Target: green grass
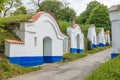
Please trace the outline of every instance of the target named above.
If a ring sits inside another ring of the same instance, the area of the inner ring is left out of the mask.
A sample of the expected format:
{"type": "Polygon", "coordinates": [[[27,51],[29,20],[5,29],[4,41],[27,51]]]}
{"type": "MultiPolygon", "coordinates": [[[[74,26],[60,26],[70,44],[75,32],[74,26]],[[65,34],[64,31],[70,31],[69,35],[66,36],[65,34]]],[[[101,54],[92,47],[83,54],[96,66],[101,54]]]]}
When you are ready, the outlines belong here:
{"type": "Polygon", "coordinates": [[[70,27],[71,25],[71,23],[66,21],[58,21],[60,25],[60,27],[63,33],[66,34],[67,34],[67,27],[70,27]]]}
{"type": "Polygon", "coordinates": [[[67,53],[63,55],[63,60],[64,58],[63,62],[67,62],[75,60],[83,57],[87,56],[87,54],[75,54],[67,53]]]}
{"type": "Polygon", "coordinates": [[[40,70],[42,68],[40,67],[35,67],[27,68],[15,65],[9,63],[9,62],[6,57],[2,54],[0,52],[0,80],[6,80],[6,79],[14,76],[20,74],[28,73],[34,71],[40,70]]]}
{"type": "Polygon", "coordinates": [[[63,62],[67,62],[72,61],[77,59],[82,58],[88,55],[88,54],[92,54],[102,51],[111,47],[112,46],[109,46],[105,47],[99,47],[91,50],[87,50],[83,53],[81,54],[77,54],[67,53],[63,55],[63,60],[64,58],[63,62]]]}
{"type": "Polygon", "coordinates": [[[99,67],[91,74],[84,80],[120,80],[120,56],[119,56],[115,58],[111,60],[110,60],[107,62],[103,64],[99,67]]]}
{"type": "Polygon", "coordinates": [[[24,15],[19,15],[7,17],[0,17],[0,22],[3,23],[8,23],[6,24],[11,23],[18,23],[26,21],[28,21],[28,19],[29,19],[34,15],[32,14],[28,14],[24,15]]]}
{"type": "Polygon", "coordinates": [[[4,33],[0,33],[0,52],[3,52],[4,51],[5,39],[13,39],[18,40],[18,38],[14,35],[16,34],[13,34],[7,31],[2,32],[4,33]]]}

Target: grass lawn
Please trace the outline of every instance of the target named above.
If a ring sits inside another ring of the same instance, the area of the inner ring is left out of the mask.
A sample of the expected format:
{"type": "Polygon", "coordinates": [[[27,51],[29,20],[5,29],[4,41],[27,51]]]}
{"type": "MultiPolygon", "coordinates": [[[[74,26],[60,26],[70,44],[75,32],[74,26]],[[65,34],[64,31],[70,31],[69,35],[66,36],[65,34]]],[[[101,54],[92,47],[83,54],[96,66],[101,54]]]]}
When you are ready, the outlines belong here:
{"type": "Polygon", "coordinates": [[[119,56],[115,58],[110,60],[107,62],[103,64],[99,67],[91,74],[84,80],[120,80],[120,56],[119,56]]]}

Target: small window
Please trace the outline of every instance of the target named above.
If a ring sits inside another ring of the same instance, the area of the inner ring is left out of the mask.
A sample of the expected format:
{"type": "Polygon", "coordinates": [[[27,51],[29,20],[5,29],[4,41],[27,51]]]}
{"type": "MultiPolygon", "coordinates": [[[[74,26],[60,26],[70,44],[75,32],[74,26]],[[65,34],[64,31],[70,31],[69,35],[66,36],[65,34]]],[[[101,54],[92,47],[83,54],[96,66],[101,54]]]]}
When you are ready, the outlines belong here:
{"type": "Polygon", "coordinates": [[[34,37],[34,45],[36,48],[37,44],[37,37],[34,37]]]}

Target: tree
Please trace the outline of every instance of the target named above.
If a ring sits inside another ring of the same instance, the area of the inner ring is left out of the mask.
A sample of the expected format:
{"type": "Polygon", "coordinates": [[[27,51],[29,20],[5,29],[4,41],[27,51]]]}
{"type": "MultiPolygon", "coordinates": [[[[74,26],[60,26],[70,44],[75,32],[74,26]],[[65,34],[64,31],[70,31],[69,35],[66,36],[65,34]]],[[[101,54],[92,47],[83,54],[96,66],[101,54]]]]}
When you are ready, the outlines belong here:
{"type": "Polygon", "coordinates": [[[22,6],[16,10],[12,15],[18,15],[23,14],[27,14],[27,11],[25,7],[23,6],[22,6]]]}
{"type": "Polygon", "coordinates": [[[62,10],[62,11],[60,15],[61,15],[60,19],[63,20],[70,21],[68,20],[72,18],[73,20],[76,16],[76,14],[74,10],[68,7],[67,7],[63,9],[62,10]]]}
{"type": "Polygon", "coordinates": [[[46,0],[42,2],[41,2],[39,7],[41,7],[36,11],[45,11],[53,13],[57,18],[57,19],[62,20],[70,21],[68,20],[71,18],[75,18],[75,14],[76,14],[74,10],[68,7],[67,7],[69,3],[67,2],[62,2],[61,0],[61,2],[57,0],[46,0]]]}
{"type": "Polygon", "coordinates": [[[109,12],[107,6],[103,5],[104,4],[100,4],[95,8],[93,9],[89,16],[89,20],[88,18],[87,23],[92,24],[94,24],[98,27],[102,27],[107,28],[105,27],[110,26],[109,12]]]}
{"type": "Polygon", "coordinates": [[[2,12],[4,12],[3,16],[5,17],[11,8],[15,7],[16,8],[20,7],[22,4],[21,0],[10,0],[5,3],[6,6],[4,8],[6,9],[2,12]]]}
{"type": "Polygon", "coordinates": [[[95,1],[90,2],[87,6],[86,10],[82,13],[81,14],[79,17],[80,21],[79,19],[80,22],[78,23],[83,24],[85,24],[87,20],[88,19],[90,14],[92,10],[100,4],[100,3],[95,0],[95,1]]]}
{"type": "Polygon", "coordinates": [[[4,7],[4,3],[8,1],[9,0],[0,0],[0,13],[2,11],[4,7]]]}
{"type": "Polygon", "coordinates": [[[45,11],[52,12],[58,19],[60,17],[60,13],[62,10],[63,4],[59,1],[55,0],[57,1],[46,0],[46,1],[41,2],[39,7],[41,7],[36,11],[45,11]]]}

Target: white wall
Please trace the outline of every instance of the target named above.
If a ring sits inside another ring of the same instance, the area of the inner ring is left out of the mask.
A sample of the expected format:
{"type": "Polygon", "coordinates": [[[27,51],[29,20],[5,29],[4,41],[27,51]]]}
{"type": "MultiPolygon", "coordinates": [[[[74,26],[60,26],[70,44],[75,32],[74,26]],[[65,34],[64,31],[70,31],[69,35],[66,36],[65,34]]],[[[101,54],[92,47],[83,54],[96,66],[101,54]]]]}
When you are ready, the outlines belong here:
{"type": "Polygon", "coordinates": [[[38,20],[32,23],[27,22],[21,23],[20,32],[21,30],[24,34],[24,37],[26,38],[23,39],[25,44],[6,44],[6,55],[8,55],[9,57],[9,53],[11,58],[12,57],[27,56],[43,56],[43,45],[46,45],[44,44],[43,44],[43,40],[46,36],[47,37],[51,38],[52,42],[52,46],[51,51],[53,52],[49,53],[48,52],[51,50],[46,51],[48,50],[44,51],[48,54],[44,55],[47,56],[62,56],[65,51],[67,51],[67,41],[68,43],[67,39],[69,39],[61,33],[58,25],[53,17],[47,13],[44,13],[44,14],[39,17],[41,18],[38,18],[38,20]],[[65,43],[63,43],[64,39],[66,39],[65,43]],[[35,40],[37,43],[36,47],[35,45],[35,40]],[[66,47],[66,50],[63,49],[63,47],[66,47]],[[36,37],[36,41],[35,39],[36,37]]]}
{"type": "Polygon", "coordinates": [[[111,11],[110,14],[110,18],[112,25],[112,45],[113,53],[120,53],[120,36],[119,38],[120,30],[120,11],[111,11]]]}

